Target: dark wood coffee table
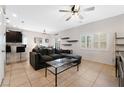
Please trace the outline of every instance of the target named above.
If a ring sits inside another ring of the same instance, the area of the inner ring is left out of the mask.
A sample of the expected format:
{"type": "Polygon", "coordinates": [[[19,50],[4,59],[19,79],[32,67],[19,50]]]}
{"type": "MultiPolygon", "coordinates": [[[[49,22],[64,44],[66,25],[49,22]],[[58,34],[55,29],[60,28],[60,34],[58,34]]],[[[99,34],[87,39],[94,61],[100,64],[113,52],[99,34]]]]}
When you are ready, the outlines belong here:
{"type": "Polygon", "coordinates": [[[49,66],[50,64],[49,68],[46,64],[45,73],[45,77],[47,77],[47,70],[51,72],[51,73],[55,75],[55,86],[57,86],[57,75],[72,67],[77,66],[77,72],[79,69],[79,65],[80,64],[76,63],[77,59],[71,58],[60,58],[62,59],[57,59],[52,61],[46,62],[49,66]]]}

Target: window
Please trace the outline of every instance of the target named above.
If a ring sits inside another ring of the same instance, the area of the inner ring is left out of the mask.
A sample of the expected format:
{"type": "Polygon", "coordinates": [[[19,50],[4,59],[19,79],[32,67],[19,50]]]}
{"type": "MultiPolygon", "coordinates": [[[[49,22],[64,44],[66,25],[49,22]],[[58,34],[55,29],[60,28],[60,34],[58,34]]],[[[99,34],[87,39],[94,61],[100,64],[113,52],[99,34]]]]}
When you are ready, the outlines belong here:
{"type": "Polygon", "coordinates": [[[103,34],[100,34],[100,48],[106,48],[107,44],[107,35],[105,33],[101,33],[103,34]]]}
{"type": "Polygon", "coordinates": [[[92,48],[92,36],[87,36],[87,48],[92,48]]]}
{"type": "Polygon", "coordinates": [[[83,48],[87,48],[100,49],[105,49],[107,46],[107,34],[105,33],[96,33],[94,34],[86,34],[81,36],[81,47],[83,48]]]}
{"type": "Polygon", "coordinates": [[[81,38],[81,45],[84,49],[85,48],[87,47],[85,46],[86,44],[85,45],[86,42],[86,37],[83,35],[81,38]]]}

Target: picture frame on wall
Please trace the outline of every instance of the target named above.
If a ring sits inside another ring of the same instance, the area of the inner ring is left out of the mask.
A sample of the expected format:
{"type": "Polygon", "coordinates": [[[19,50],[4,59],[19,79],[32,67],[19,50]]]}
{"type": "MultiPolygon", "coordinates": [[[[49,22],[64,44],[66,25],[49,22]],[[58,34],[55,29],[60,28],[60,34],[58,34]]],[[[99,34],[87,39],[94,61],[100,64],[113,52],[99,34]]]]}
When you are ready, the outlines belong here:
{"type": "Polygon", "coordinates": [[[49,43],[49,39],[45,39],[45,43],[49,43]]]}
{"type": "Polygon", "coordinates": [[[41,44],[42,44],[42,38],[38,37],[34,37],[34,43],[41,44]]]}
{"type": "Polygon", "coordinates": [[[42,44],[42,38],[39,38],[38,42],[40,43],[38,44],[42,44]]]}

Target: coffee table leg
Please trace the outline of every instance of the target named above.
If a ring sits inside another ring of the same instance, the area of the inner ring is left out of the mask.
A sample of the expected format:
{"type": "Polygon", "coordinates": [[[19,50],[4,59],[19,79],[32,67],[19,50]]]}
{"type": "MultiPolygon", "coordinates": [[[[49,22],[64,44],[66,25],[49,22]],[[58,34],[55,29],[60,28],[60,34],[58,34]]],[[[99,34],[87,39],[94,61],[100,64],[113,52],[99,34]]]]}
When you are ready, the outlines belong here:
{"type": "Polygon", "coordinates": [[[115,75],[116,73],[116,77],[118,77],[118,72],[117,61],[118,61],[116,57],[115,68],[115,73],[116,71],[115,75]]]}
{"type": "Polygon", "coordinates": [[[79,64],[77,64],[77,71],[79,71],[79,64]]]}
{"type": "Polygon", "coordinates": [[[45,68],[45,77],[47,77],[47,65],[45,68]]]}
{"type": "Polygon", "coordinates": [[[55,87],[57,87],[57,68],[55,68],[55,87]]]}

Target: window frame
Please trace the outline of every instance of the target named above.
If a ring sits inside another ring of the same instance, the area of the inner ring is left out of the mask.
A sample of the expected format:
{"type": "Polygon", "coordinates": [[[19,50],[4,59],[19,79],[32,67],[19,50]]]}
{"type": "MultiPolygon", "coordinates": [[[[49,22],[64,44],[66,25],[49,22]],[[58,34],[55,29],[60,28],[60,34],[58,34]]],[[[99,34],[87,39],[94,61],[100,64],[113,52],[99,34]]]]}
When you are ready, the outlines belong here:
{"type": "Polygon", "coordinates": [[[81,49],[88,50],[108,50],[108,37],[109,37],[108,33],[102,32],[98,32],[100,33],[82,33],[80,36],[80,45],[81,49]],[[104,48],[100,48],[100,43],[101,43],[99,38],[98,42],[99,40],[98,45],[99,43],[98,48],[95,48],[94,45],[94,35],[97,34],[103,34],[101,33],[106,34],[106,38],[105,43],[106,41],[106,47],[104,48]],[[91,36],[91,48],[88,48],[87,45],[87,37],[90,36],[91,36]],[[82,47],[82,36],[85,36],[85,40],[86,38],[85,43],[85,47],[86,48],[82,47]]]}

